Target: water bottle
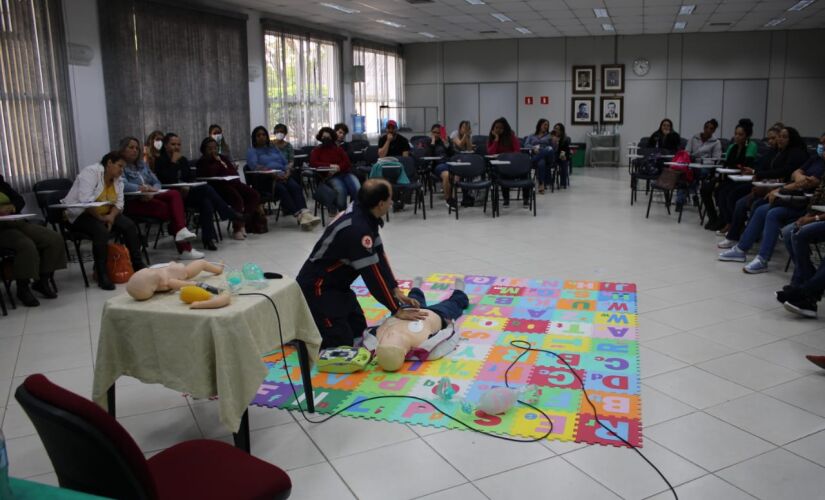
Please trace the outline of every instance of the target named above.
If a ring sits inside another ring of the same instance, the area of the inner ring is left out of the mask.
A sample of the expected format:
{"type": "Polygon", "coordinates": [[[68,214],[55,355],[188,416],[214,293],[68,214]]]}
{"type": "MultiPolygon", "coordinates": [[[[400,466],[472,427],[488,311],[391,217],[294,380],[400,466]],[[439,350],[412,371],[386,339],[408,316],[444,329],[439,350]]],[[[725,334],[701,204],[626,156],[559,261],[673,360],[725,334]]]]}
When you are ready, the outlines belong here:
{"type": "Polygon", "coordinates": [[[10,487],[8,471],[8,459],[4,434],[0,428],[0,500],[11,499],[12,497],[10,487]]]}

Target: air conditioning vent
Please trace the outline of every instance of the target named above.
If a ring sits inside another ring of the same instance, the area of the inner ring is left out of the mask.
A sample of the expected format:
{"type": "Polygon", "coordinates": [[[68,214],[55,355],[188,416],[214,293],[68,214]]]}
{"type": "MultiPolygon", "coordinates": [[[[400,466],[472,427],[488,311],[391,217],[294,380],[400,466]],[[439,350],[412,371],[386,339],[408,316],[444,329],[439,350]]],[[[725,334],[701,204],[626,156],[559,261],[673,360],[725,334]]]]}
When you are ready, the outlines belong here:
{"type": "Polygon", "coordinates": [[[730,26],[733,24],[730,22],[713,22],[708,24],[711,26],[718,27],[728,26],[730,26]]]}
{"type": "Polygon", "coordinates": [[[496,30],[486,30],[484,31],[480,31],[479,34],[496,34],[499,32],[496,30]]]}

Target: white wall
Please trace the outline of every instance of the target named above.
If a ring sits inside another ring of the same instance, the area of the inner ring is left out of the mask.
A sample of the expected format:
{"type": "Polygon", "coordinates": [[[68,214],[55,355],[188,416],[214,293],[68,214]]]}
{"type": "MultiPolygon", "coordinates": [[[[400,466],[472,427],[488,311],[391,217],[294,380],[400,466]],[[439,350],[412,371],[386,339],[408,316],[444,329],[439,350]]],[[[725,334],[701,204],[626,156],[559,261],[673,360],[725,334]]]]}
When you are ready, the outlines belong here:
{"type": "Polygon", "coordinates": [[[107,114],[98,25],[97,4],[96,0],[74,0],[70,2],[64,2],[64,20],[68,42],[84,45],[91,48],[94,56],[89,66],[69,65],[69,74],[78,164],[79,168],[98,162],[109,149],[107,114]]]}
{"type": "MultiPolygon", "coordinates": [[[[825,38],[825,30],[724,33],[472,41],[412,44],[405,46],[406,106],[439,105],[444,115],[444,84],[484,82],[514,82],[518,84],[517,127],[519,136],[531,134],[539,117],[570,124],[571,70],[572,65],[597,65],[596,101],[598,110],[601,64],[625,63],[625,109],[624,124],[618,128],[624,144],[650,134],[664,117],[671,117],[681,135],[689,137],[700,130],[680,130],[683,80],[767,80],[768,102],[753,103],[762,110],[767,125],[780,120],[797,127],[804,136],[817,136],[825,130],[825,54],[815,50],[825,38]],[[632,61],[641,57],[649,59],[651,70],[643,78],[632,73],[632,61]],[[550,96],[550,105],[539,104],[539,96],[550,96]],[[534,105],[524,105],[524,96],[534,96],[534,105]]],[[[567,126],[568,132],[576,141],[582,141],[590,126],[567,126]]],[[[490,124],[481,124],[480,134],[486,133],[490,124]]],[[[732,130],[719,130],[725,136],[732,136],[732,130]]],[[[721,121],[723,110],[719,108],[715,117],[721,121]]],[[[447,123],[451,131],[458,123],[447,123]]],[[[755,134],[761,136],[765,130],[757,130],[755,134]]]]}

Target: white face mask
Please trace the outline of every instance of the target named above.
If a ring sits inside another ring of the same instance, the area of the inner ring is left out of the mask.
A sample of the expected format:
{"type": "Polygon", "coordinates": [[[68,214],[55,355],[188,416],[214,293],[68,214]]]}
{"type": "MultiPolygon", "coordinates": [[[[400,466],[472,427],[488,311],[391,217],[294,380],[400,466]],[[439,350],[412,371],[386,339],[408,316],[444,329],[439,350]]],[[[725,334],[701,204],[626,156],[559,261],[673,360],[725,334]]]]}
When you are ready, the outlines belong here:
{"type": "Polygon", "coordinates": [[[159,150],[162,148],[163,144],[164,143],[160,140],[157,140],[153,142],[153,145],[155,149],[159,150]]]}
{"type": "Polygon", "coordinates": [[[222,140],[222,134],[213,134],[212,137],[216,142],[220,143],[222,140]]]}
{"type": "Polygon", "coordinates": [[[279,141],[281,141],[285,138],[285,134],[283,133],[276,133],[275,135],[275,139],[279,141]]]}

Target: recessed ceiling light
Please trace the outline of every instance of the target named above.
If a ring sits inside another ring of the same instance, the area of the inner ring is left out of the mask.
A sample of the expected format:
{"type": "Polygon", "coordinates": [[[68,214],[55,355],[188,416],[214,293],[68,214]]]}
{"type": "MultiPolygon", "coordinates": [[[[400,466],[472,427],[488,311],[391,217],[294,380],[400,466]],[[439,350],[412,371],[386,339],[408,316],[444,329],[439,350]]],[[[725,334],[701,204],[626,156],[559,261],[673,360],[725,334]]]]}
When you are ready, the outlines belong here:
{"type": "Polygon", "coordinates": [[[349,14],[360,13],[360,10],[353,9],[339,5],[331,3],[325,3],[321,2],[320,5],[343,12],[349,14]]]}
{"type": "Polygon", "coordinates": [[[406,26],[401,24],[381,19],[377,19],[376,22],[392,27],[397,28],[403,28],[406,26]]]}
{"type": "Polygon", "coordinates": [[[680,8],[679,15],[691,15],[695,9],[697,7],[694,5],[682,5],[680,8]]]}
{"type": "Polygon", "coordinates": [[[437,38],[437,36],[431,33],[427,32],[418,32],[418,34],[428,38],[437,38]]]}
{"type": "Polygon", "coordinates": [[[816,1],[814,0],[801,0],[787,10],[790,11],[800,11],[804,9],[816,1]]]}
{"type": "Polygon", "coordinates": [[[593,10],[596,18],[608,18],[609,16],[607,9],[599,8],[594,8],[593,10]]]}
{"type": "Polygon", "coordinates": [[[604,31],[615,31],[614,27],[612,24],[606,23],[601,25],[604,31]]]}
{"type": "Polygon", "coordinates": [[[686,26],[687,23],[683,21],[679,21],[674,24],[674,29],[677,30],[684,30],[686,26]]]}
{"type": "Polygon", "coordinates": [[[491,13],[491,16],[497,19],[501,22],[509,22],[513,20],[509,18],[509,17],[503,14],[499,13],[491,13]]]}
{"type": "Polygon", "coordinates": [[[468,3],[472,5],[484,5],[485,3],[484,1],[480,0],[464,0],[468,3]]]}
{"type": "Polygon", "coordinates": [[[516,27],[515,30],[523,34],[530,34],[532,33],[529,29],[522,27],[516,27]]]}
{"type": "Polygon", "coordinates": [[[786,21],[786,18],[782,17],[784,18],[776,18],[771,20],[762,27],[774,27],[779,25],[786,21]]]}

